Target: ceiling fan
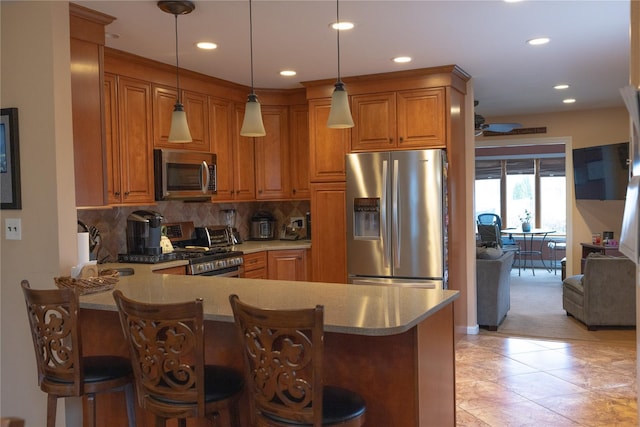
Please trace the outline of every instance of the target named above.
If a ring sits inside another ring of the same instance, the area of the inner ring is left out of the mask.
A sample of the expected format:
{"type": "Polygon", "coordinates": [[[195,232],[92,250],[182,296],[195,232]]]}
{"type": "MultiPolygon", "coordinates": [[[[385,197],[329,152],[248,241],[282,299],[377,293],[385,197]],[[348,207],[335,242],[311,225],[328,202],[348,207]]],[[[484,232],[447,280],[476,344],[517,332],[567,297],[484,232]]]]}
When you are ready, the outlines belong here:
{"type": "MultiPolygon", "coordinates": [[[[485,119],[481,114],[474,113],[475,132],[475,136],[480,136],[486,131],[494,132],[499,133],[506,133],[510,132],[514,129],[523,127],[520,123],[486,123],[485,119]]],[[[474,100],[474,107],[478,106],[479,102],[480,101],[474,100]]]]}

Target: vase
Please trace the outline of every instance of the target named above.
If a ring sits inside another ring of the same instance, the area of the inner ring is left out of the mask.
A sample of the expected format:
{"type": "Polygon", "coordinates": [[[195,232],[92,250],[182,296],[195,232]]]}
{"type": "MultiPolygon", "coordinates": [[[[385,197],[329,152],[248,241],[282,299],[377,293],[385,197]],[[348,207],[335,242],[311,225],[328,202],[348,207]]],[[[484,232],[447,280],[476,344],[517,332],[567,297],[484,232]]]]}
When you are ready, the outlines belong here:
{"type": "Polygon", "coordinates": [[[530,232],[531,230],[531,224],[528,222],[523,222],[522,225],[522,231],[525,232],[530,232]]]}

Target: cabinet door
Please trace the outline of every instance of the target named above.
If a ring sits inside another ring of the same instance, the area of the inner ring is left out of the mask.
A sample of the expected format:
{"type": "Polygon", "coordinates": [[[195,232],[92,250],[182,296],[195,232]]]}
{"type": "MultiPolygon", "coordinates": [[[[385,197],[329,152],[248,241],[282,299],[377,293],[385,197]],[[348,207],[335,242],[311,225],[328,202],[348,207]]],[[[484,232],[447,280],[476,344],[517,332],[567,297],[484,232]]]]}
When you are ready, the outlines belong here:
{"type": "Polygon", "coordinates": [[[356,95],[352,97],[352,112],[355,125],[352,131],[351,145],[352,151],[363,151],[388,150],[396,147],[398,143],[396,135],[396,98],[394,92],[368,95],[356,95]]]}
{"type": "Polygon", "coordinates": [[[172,114],[177,97],[175,89],[154,85],[153,88],[153,118],[154,140],[154,146],[158,148],[169,148],[173,145],[175,149],[175,144],[168,143],[168,139],[170,131],[172,114]]]}
{"type": "Polygon", "coordinates": [[[228,201],[233,200],[234,196],[233,180],[234,174],[233,141],[233,104],[225,100],[209,97],[209,131],[211,142],[211,152],[216,154],[217,158],[217,194],[211,197],[213,201],[228,201]]]}
{"type": "Polygon", "coordinates": [[[263,200],[283,199],[289,197],[289,155],[288,132],[288,107],[264,106],[261,111],[266,132],[266,136],[255,138],[255,161],[256,199],[263,200]]]}
{"type": "Polygon", "coordinates": [[[128,204],[137,204],[152,203],[154,199],[153,185],[152,128],[152,117],[151,84],[130,78],[119,77],[118,84],[118,99],[119,109],[118,113],[119,127],[120,157],[122,172],[122,184],[123,188],[122,201],[128,204]]]}
{"type": "Polygon", "coordinates": [[[70,43],[72,108],[73,126],[73,145],[74,157],[76,206],[104,206],[106,201],[106,162],[104,156],[102,111],[100,107],[103,103],[102,77],[101,72],[102,68],[101,59],[102,46],[97,43],[71,38],[70,43]]]}
{"type": "Polygon", "coordinates": [[[208,107],[208,100],[206,95],[187,91],[183,91],[183,102],[192,139],[191,143],[186,144],[186,149],[191,149],[202,152],[210,152],[210,144],[208,120],[209,120],[208,107]]]}
{"type": "Polygon", "coordinates": [[[277,250],[268,252],[268,279],[282,280],[301,281],[307,280],[307,271],[305,251],[303,248],[298,250],[277,250]]]}
{"type": "Polygon", "coordinates": [[[192,138],[192,142],[188,143],[171,143],[167,141],[170,133],[172,115],[176,101],[176,91],[175,89],[154,85],[153,90],[153,112],[154,134],[154,146],[156,147],[191,150],[205,152],[210,152],[210,147],[208,123],[208,103],[206,95],[184,90],[182,92],[182,101],[187,117],[187,121],[192,138]]]}
{"type": "Polygon", "coordinates": [[[344,181],[346,170],[345,156],[349,149],[350,129],[332,129],[327,127],[327,121],[330,110],[331,98],[325,99],[318,99],[309,101],[309,134],[310,166],[310,182],[344,181]]]}
{"type": "Polygon", "coordinates": [[[244,106],[240,106],[236,105],[235,130],[234,134],[232,138],[234,146],[234,184],[235,200],[255,200],[255,169],[254,138],[244,137],[239,134],[244,116],[244,106]]]}
{"type": "Polygon", "coordinates": [[[320,183],[311,185],[311,216],[313,221],[312,234],[312,280],[322,282],[347,283],[346,248],[346,183],[320,183]]]}
{"type": "Polygon", "coordinates": [[[117,204],[122,203],[122,174],[120,162],[120,149],[118,129],[118,108],[117,85],[117,77],[109,73],[105,73],[104,78],[104,96],[105,134],[106,150],[107,172],[107,195],[109,204],[117,204]]]}
{"type": "Polygon", "coordinates": [[[307,105],[290,106],[290,129],[289,133],[290,153],[291,198],[295,199],[310,199],[309,179],[309,110],[307,105]]]}
{"type": "Polygon", "coordinates": [[[445,96],[444,89],[428,89],[424,90],[404,91],[397,93],[397,99],[398,137],[399,141],[398,148],[445,148],[446,144],[445,96]]]}

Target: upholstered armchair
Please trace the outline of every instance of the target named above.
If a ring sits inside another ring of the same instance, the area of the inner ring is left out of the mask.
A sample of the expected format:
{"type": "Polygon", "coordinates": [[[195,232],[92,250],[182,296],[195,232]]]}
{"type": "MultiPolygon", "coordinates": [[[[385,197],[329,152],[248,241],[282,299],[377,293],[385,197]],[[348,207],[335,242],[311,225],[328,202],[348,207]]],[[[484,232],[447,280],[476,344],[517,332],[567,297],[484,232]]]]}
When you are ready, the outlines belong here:
{"type": "Polygon", "coordinates": [[[485,250],[483,254],[479,248],[476,261],[477,295],[477,321],[479,325],[493,331],[497,330],[499,325],[501,324],[510,308],[510,271],[513,263],[514,255],[514,251],[506,251],[496,258],[484,255],[491,252],[491,248],[485,250]]]}
{"type": "Polygon", "coordinates": [[[583,274],[567,277],[563,282],[563,308],[567,313],[585,324],[589,330],[596,330],[598,326],[636,326],[636,313],[635,264],[626,257],[613,257],[594,253],[589,255],[586,260],[583,274]]]}

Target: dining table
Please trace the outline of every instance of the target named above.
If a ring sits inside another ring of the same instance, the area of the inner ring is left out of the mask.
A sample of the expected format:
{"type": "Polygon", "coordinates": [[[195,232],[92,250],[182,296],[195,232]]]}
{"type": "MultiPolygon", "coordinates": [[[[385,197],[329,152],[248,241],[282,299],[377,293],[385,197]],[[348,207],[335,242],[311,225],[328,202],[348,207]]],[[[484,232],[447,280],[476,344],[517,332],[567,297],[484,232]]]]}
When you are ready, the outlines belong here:
{"type": "Polygon", "coordinates": [[[518,252],[519,260],[524,260],[522,267],[523,270],[526,270],[528,258],[530,260],[531,268],[533,274],[535,277],[535,270],[533,264],[533,257],[537,255],[540,259],[544,268],[550,271],[550,270],[546,265],[543,257],[542,256],[542,250],[548,235],[555,232],[555,230],[542,228],[532,228],[527,231],[516,228],[506,228],[500,231],[503,234],[522,236],[523,246],[518,252]],[[539,247],[534,247],[534,242],[538,236],[541,236],[539,247]]]}

